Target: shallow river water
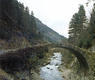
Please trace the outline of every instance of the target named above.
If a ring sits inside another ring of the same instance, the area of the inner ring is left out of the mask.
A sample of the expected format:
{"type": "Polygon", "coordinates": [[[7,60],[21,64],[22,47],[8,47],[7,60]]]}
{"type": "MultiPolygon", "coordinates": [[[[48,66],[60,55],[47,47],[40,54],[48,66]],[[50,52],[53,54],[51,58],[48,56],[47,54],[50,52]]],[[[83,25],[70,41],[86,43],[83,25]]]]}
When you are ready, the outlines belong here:
{"type": "Polygon", "coordinates": [[[53,55],[50,62],[51,63],[47,65],[42,67],[41,68],[40,75],[42,79],[43,77],[43,80],[64,80],[62,77],[61,73],[58,69],[58,68],[61,64],[61,55],[62,57],[61,53],[54,53],[54,57],[53,55]]]}

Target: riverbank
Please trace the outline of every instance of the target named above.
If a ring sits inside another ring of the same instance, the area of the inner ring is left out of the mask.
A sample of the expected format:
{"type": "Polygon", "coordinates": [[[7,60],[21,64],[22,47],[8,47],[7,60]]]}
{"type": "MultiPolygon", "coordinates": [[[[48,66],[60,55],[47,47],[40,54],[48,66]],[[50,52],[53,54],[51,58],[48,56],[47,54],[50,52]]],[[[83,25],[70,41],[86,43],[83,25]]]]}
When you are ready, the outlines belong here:
{"type": "Polygon", "coordinates": [[[31,80],[33,77],[33,80],[39,80],[37,79],[41,77],[37,76],[40,74],[37,72],[39,68],[44,62],[44,60],[42,59],[46,58],[46,53],[48,52],[48,48],[44,46],[44,48],[41,44],[40,46],[36,46],[32,47],[28,48],[30,47],[27,48],[15,50],[15,49],[11,51],[6,52],[6,50],[3,51],[7,53],[3,54],[1,52],[0,59],[0,67],[2,71],[0,75],[2,75],[2,72],[7,75],[3,75],[3,77],[7,77],[8,80],[12,80],[10,79],[16,80],[20,80],[24,79],[27,80],[31,80]]]}
{"type": "Polygon", "coordinates": [[[64,79],[65,80],[95,80],[95,52],[91,52],[91,51],[84,49],[80,49],[85,53],[83,54],[87,61],[89,66],[89,70],[87,71],[82,71],[80,67],[79,63],[77,59],[74,55],[71,54],[71,52],[67,51],[64,50],[63,53],[63,62],[65,63],[61,64],[60,68],[59,68],[63,75],[64,79]]]}

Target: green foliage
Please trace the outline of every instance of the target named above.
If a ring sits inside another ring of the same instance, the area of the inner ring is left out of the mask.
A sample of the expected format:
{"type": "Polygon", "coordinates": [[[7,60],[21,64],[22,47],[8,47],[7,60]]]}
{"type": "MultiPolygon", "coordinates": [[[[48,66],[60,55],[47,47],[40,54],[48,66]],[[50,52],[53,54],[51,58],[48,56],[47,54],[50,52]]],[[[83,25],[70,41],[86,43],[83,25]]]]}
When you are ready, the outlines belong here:
{"type": "Polygon", "coordinates": [[[91,46],[95,45],[94,40],[95,42],[95,5],[94,3],[93,8],[91,14],[91,16],[89,22],[89,24],[86,19],[84,7],[81,5],[79,9],[78,13],[76,13],[74,14],[72,19],[70,23],[69,32],[69,42],[70,42],[74,45],[76,45],[80,47],[86,48],[90,48],[91,46]]]}
{"type": "Polygon", "coordinates": [[[89,29],[84,30],[81,34],[80,37],[78,44],[79,47],[88,48],[92,46],[92,42],[91,44],[92,40],[91,35],[89,33],[89,29]]]}
{"type": "Polygon", "coordinates": [[[85,26],[83,25],[86,21],[86,19],[84,7],[82,4],[79,9],[78,13],[76,13],[74,14],[72,19],[70,23],[69,32],[69,42],[70,42],[76,45],[78,42],[78,40],[82,31],[84,30],[85,26]]]}
{"type": "Polygon", "coordinates": [[[84,7],[82,4],[79,9],[78,13],[76,13],[74,14],[72,19],[71,20],[69,28],[69,42],[73,44],[73,45],[77,45],[81,46],[82,45],[82,41],[80,40],[82,33],[83,35],[84,30],[86,30],[86,26],[84,24],[86,23],[86,19],[84,7]]]}
{"type": "Polygon", "coordinates": [[[95,3],[94,6],[92,10],[90,21],[90,25],[89,32],[90,33],[92,38],[94,39],[95,37],[95,3]]]}
{"type": "Polygon", "coordinates": [[[69,32],[69,40],[71,43],[76,41],[76,37],[79,35],[77,33],[79,25],[78,24],[78,14],[76,14],[78,13],[74,14],[72,19],[70,23],[69,32]]]}
{"type": "Polygon", "coordinates": [[[35,18],[33,14],[33,11],[31,15],[30,16],[28,7],[24,7],[24,5],[20,3],[16,0],[0,0],[0,22],[1,20],[0,25],[0,38],[3,39],[1,38],[6,39],[10,39],[14,34],[18,35],[17,34],[20,36],[22,35],[24,36],[29,40],[33,38],[35,38],[39,36],[38,32],[37,31],[35,18]],[[19,31],[22,33],[17,32],[19,31]],[[1,32],[2,31],[4,32],[1,32]]]}
{"type": "Polygon", "coordinates": [[[95,38],[95,5],[94,3],[91,15],[89,24],[88,25],[87,29],[86,29],[81,33],[79,41],[79,45],[78,43],[79,47],[81,47],[88,48],[94,45],[95,43],[93,43],[93,42],[95,38]]]}

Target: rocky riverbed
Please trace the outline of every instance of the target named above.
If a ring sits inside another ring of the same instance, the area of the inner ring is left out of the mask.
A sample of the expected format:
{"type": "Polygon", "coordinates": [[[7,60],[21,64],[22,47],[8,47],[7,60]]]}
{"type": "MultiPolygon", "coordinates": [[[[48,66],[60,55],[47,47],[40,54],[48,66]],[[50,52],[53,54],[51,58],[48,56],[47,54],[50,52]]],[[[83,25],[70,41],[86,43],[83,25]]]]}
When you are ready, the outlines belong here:
{"type": "Polygon", "coordinates": [[[53,55],[52,57],[49,64],[42,67],[41,66],[40,75],[44,80],[64,80],[62,76],[62,74],[59,70],[58,68],[61,64],[62,57],[61,53],[54,53],[54,57],[53,55]]]}

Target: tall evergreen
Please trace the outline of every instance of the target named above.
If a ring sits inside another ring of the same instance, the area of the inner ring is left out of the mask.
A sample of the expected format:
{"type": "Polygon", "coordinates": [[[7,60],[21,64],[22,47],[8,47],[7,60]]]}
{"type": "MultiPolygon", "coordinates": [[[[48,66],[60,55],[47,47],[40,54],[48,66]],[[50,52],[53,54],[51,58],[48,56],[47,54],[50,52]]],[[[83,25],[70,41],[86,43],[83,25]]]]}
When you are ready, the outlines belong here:
{"type": "Polygon", "coordinates": [[[83,31],[84,31],[85,27],[84,23],[86,22],[86,19],[84,7],[83,5],[80,5],[78,13],[75,13],[72,18],[69,26],[69,42],[70,42],[75,45],[78,45],[79,41],[79,40],[81,36],[80,36],[83,31]]]}
{"type": "Polygon", "coordinates": [[[90,20],[89,23],[86,23],[87,27],[83,29],[83,30],[80,35],[79,40],[79,47],[88,48],[92,46],[93,44],[94,46],[95,38],[95,5],[94,3],[93,8],[91,14],[90,20]]]}
{"type": "Polygon", "coordinates": [[[92,10],[91,16],[90,19],[90,30],[89,31],[93,39],[95,39],[95,4],[92,6],[94,6],[92,10]]]}
{"type": "Polygon", "coordinates": [[[78,15],[79,14],[75,13],[72,18],[69,26],[69,42],[74,43],[75,43],[76,39],[78,35],[77,33],[78,29],[78,15]]]}

